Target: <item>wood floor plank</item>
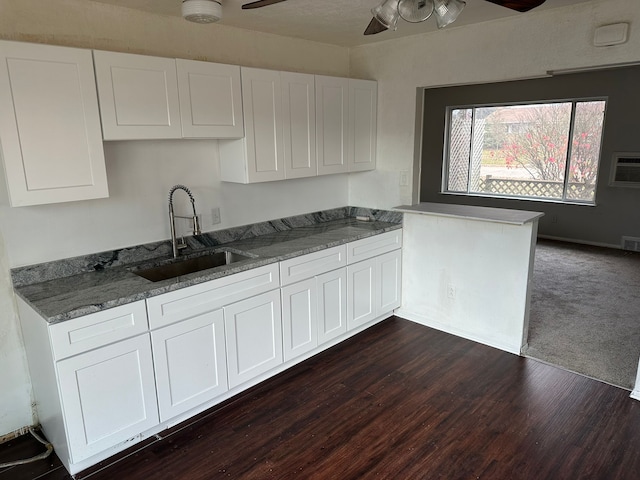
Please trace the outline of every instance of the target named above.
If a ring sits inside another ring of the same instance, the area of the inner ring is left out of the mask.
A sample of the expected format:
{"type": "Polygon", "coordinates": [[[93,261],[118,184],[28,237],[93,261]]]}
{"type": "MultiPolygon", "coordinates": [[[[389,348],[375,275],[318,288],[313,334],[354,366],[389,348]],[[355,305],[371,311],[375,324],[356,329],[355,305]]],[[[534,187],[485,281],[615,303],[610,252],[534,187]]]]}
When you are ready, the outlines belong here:
{"type": "MultiPolygon", "coordinates": [[[[393,317],[343,343],[251,389],[187,425],[160,434],[165,438],[101,471],[93,473],[88,480],[211,479],[281,480],[292,479],[519,479],[635,479],[640,469],[640,403],[629,398],[628,392],[527,358],[522,358],[393,317]]],[[[46,480],[63,480],[58,471],[46,480]]]]}

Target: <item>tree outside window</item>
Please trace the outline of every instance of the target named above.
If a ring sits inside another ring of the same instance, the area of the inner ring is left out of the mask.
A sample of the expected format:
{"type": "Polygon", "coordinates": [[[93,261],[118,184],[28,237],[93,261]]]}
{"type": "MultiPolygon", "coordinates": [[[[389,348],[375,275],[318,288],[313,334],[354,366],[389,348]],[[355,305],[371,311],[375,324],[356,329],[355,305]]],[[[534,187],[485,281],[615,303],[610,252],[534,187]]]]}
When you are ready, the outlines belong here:
{"type": "Polygon", "coordinates": [[[576,202],[594,203],[606,101],[600,100],[576,101],[535,104],[462,108],[450,109],[445,190],[451,192],[472,193],[535,199],[549,199],[576,202]]]}

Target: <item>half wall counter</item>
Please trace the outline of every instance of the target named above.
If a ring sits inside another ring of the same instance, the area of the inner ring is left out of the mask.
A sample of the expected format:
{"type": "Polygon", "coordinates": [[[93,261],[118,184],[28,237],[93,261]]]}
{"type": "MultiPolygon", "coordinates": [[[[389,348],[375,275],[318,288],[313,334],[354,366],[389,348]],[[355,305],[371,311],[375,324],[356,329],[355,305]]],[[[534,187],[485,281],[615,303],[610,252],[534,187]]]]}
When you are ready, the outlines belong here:
{"type": "Polygon", "coordinates": [[[395,314],[412,321],[516,354],[526,345],[534,256],[539,217],[544,213],[505,209],[432,203],[400,206],[395,209],[404,213],[403,228],[403,264],[402,307],[395,314]]]}

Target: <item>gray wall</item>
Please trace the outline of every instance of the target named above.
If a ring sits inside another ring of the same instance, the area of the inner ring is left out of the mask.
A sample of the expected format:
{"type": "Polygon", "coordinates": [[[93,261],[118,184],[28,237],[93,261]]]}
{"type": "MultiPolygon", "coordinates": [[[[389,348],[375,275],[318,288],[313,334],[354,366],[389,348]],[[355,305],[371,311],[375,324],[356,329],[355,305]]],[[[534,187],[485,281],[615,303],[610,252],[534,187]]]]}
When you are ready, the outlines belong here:
{"type": "Polygon", "coordinates": [[[428,89],[424,89],[424,115],[420,201],[472,205],[540,211],[546,214],[540,221],[539,234],[581,242],[619,246],[623,235],[640,237],[640,188],[609,187],[608,183],[614,152],[640,152],[640,67],[628,67],[603,71],[564,75],[546,78],[509,82],[428,89]],[[596,206],[575,205],[538,201],[476,197],[441,193],[446,107],[450,106],[471,105],[580,98],[586,97],[608,97],[598,181],[596,191],[596,206]]]}

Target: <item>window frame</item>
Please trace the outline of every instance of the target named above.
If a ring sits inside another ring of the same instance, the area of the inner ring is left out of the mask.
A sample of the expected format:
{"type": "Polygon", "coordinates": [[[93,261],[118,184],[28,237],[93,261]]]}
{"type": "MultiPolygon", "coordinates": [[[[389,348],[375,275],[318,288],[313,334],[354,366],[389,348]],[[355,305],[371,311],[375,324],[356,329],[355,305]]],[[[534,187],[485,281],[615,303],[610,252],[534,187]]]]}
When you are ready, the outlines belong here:
{"type": "Polygon", "coordinates": [[[607,109],[609,104],[609,96],[600,96],[576,97],[561,99],[546,99],[523,101],[450,105],[445,106],[445,121],[441,183],[441,194],[450,195],[532,201],[591,206],[596,206],[597,185],[601,179],[601,168],[607,109]],[[560,104],[561,103],[571,103],[570,125],[567,136],[568,140],[564,169],[562,198],[501,194],[490,194],[470,191],[471,176],[469,175],[473,154],[476,109],[481,108],[560,104]],[[567,199],[567,189],[569,181],[569,171],[573,145],[572,139],[575,128],[576,105],[580,103],[599,102],[604,101],[602,128],[599,145],[597,162],[598,172],[596,177],[593,201],[567,199]],[[471,109],[472,113],[469,156],[469,167],[467,171],[467,191],[448,190],[449,178],[449,153],[452,117],[453,110],[471,109]]]}

